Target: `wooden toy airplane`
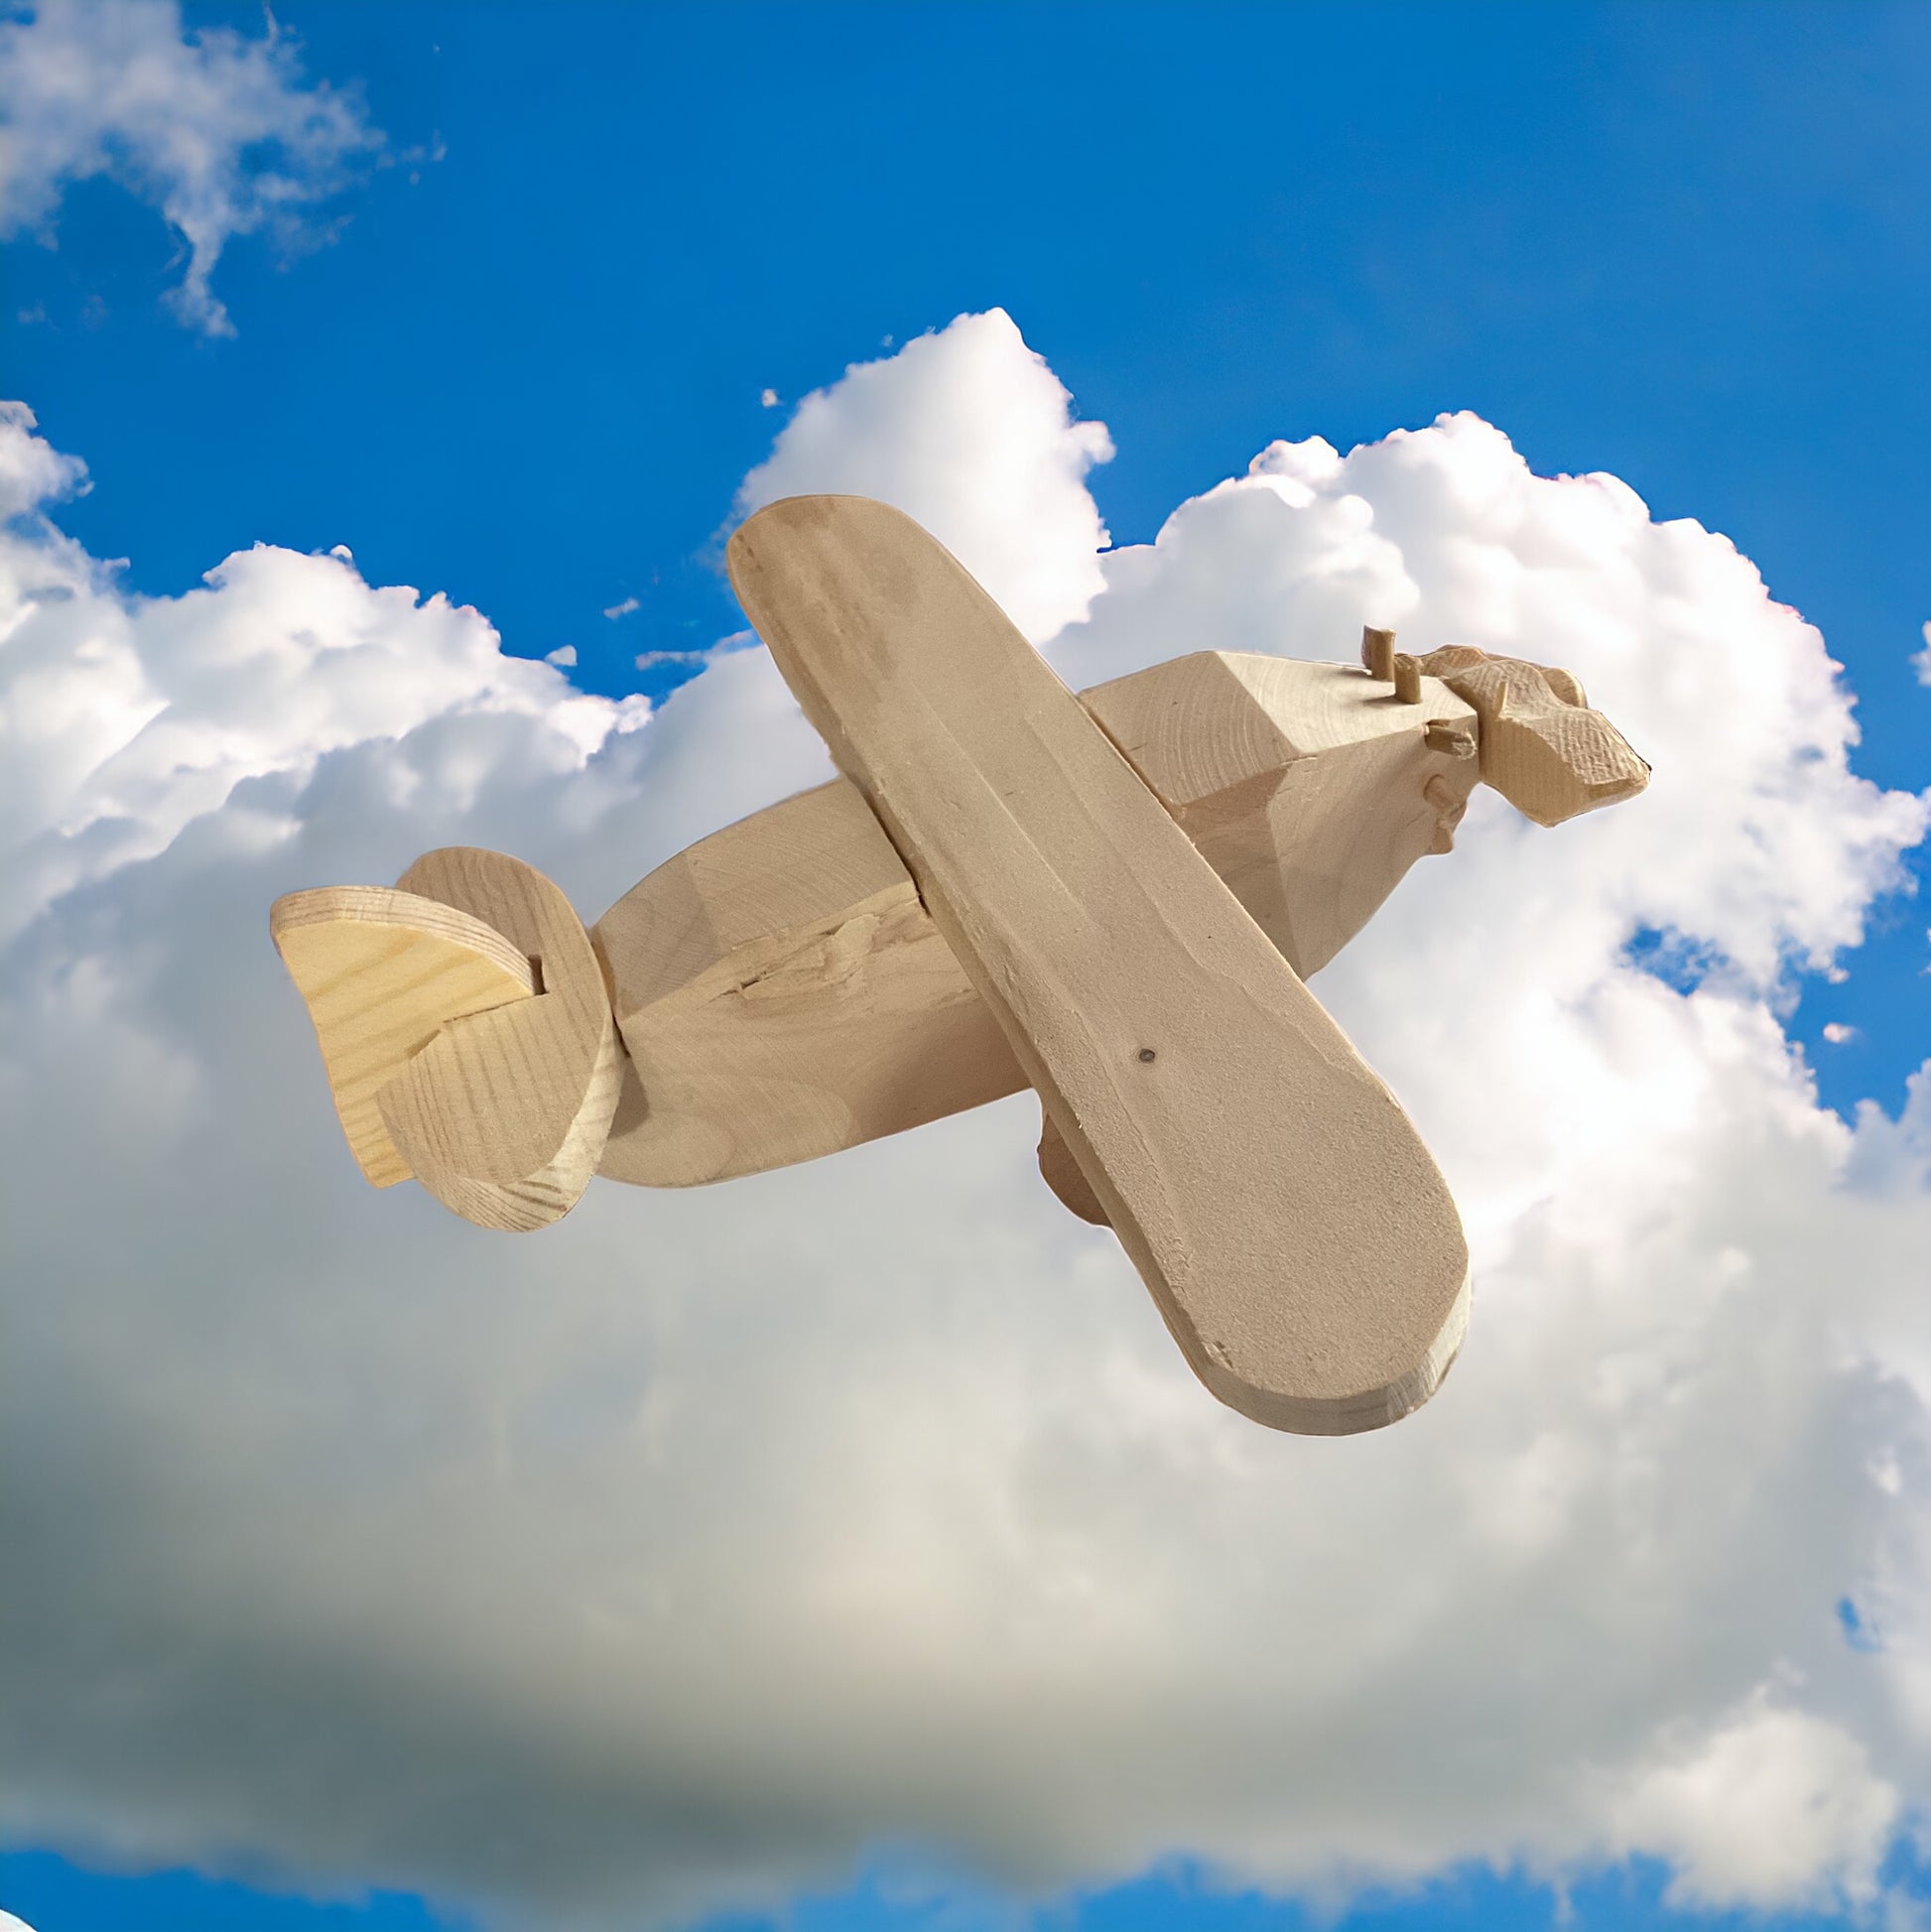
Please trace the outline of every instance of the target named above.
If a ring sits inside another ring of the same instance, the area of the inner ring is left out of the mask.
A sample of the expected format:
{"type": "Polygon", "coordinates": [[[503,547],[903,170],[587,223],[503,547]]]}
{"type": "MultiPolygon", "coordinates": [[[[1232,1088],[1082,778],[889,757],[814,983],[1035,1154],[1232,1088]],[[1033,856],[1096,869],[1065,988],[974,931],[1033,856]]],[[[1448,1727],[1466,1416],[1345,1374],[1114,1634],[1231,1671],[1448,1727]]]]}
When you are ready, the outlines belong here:
{"type": "Polygon", "coordinates": [[[594,1174],[653,1187],[708,1183],[815,1158],[1032,1087],[1042,1099],[1041,1172],[1071,1211],[1117,1232],[1189,1362],[1214,1395],[1263,1424],[1304,1433],[1345,1434],[1395,1421],[1431,1395],[1459,1349],[1468,1313],[1468,1253],[1448,1187],[1401,1108],[1303,982],[1356,933],[1419,855],[1446,851],[1479,775],[1543,826],[1640,792],[1649,771],[1567,673],[1455,647],[1414,660],[1370,628],[1357,666],[1214,652],[1183,657],[1074,696],[962,566],[908,516],[863,497],[788,498],[753,515],[730,540],[727,568],[744,608],[844,776],[707,837],[646,877],[586,933],[558,887],[515,858],[468,847],[429,852],[387,888],[327,887],[277,901],[271,932],[311,1013],[349,1149],[377,1187],[413,1177],[453,1211],[488,1228],[535,1229],[568,1213],[594,1174]]]}

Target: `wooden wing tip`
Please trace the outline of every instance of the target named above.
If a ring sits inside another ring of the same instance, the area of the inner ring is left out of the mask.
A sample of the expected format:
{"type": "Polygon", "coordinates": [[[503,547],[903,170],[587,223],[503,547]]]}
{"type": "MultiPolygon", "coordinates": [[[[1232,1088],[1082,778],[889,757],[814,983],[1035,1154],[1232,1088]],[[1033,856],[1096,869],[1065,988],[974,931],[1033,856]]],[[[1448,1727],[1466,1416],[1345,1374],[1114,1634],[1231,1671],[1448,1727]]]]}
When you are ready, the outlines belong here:
{"type": "Polygon", "coordinates": [[[1468,1332],[1472,1301],[1472,1276],[1465,1265],[1456,1293],[1437,1334],[1408,1369],[1384,1381],[1340,1395],[1309,1393],[1292,1375],[1242,1373],[1238,1362],[1209,1349],[1204,1357],[1191,1349],[1186,1352],[1199,1379],[1216,1398],[1247,1419],[1284,1433],[1329,1437],[1352,1436],[1387,1427],[1414,1413],[1436,1394],[1459,1355],[1468,1332]]]}
{"type": "Polygon", "coordinates": [[[887,529],[916,532],[920,543],[939,544],[908,512],[882,499],[849,492],[813,492],[777,498],[748,514],[732,533],[725,546],[726,571],[735,584],[738,568],[752,563],[759,541],[774,536],[789,544],[823,531],[830,525],[841,523],[853,531],[881,532],[887,529]]]}
{"type": "Polygon", "coordinates": [[[739,539],[748,541],[761,531],[780,529],[809,529],[822,524],[835,516],[854,514],[851,506],[863,506],[892,516],[905,514],[877,500],[852,493],[827,492],[804,492],[776,498],[752,511],[738,524],[726,546],[727,557],[733,548],[744,548],[739,539]]]}

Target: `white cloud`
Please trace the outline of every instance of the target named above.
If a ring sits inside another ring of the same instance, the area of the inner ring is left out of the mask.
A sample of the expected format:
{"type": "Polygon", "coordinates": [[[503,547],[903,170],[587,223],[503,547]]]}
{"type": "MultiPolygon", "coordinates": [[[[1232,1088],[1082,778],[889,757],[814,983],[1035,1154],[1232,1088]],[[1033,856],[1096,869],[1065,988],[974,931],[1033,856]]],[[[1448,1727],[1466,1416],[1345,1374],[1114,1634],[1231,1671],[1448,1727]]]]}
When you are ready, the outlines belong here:
{"type": "Polygon", "coordinates": [[[780,400],[779,396],[775,389],[767,387],[761,391],[760,400],[761,407],[768,409],[778,407],[780,400]]]}
{"type": "Polygon", "coordinates": [[[1726,540],[1687,520],[1655,525],[1636,494],[1611,476],[1536,478],[1499,431],[1466,413],[1341,455],[1322,440],[1270,446],[1243,475],[1180,506],[1155,543],[1101,559],[1110,591],[1051,652],[1076,684],[1115,665],[1138,667],[1188,646],[1352,657],[1364,621],[1399,627],[1402,647],[1421,652],[1454,640],[1573,668],[1656,770],[1641,809],[1602,814],[1554,840],[1517,826],[1504,835],[1536,867],[1586,868],[1600,913],[1698,936],[1760,985],[1794,953],[1817,966],[1861,938],[1863,909],[1872,893],[1902,881],[1894,854],[1922,834],[1924,805],[1851,775],[1852,704],[1814,628],[1767,595],[1757,570],[1726,540]]]}
{"type": "Polygon", "coordinates": [[[1619,1829],[1628,1848],[1663,1855],[1676,1867],[1665,1900],[1672,1905],[1714,1908],[1743,1905],[1764,1911],[1863,1903],[1875,1894],[1877,1873],[1900,1810],[1897,1790],[1872,1772],[1867,1749],[1842,1728],[1779,1706],[1771,1694],[1759,1694],[1735,1720],[1639,1771],[1613,1805],[1619,1829]]]}
{"type": "Polygon", "coordinates": [[[640,607],[639,599],[631,594],[612,606],[606,607],[602,610],[603,617],[614,621],[635,611],[640,607]]]}
{"type": "Polygon", "coordinates": [[[259,544],[208,571],[205,587],[182,597],[135,598],[117,589],[114,573],[24,506],[79,486],[82,466],[58,456],[33,432],[33,411],[0,405],[0,503],[17,521],[0,529],[0,851],[6,858],[6,885],[0,891],[0,940],[57,895],[138,857],[161,853],[191,822],[219,808],[245,778],[311,773],[319,757],[439,718],[499,712],[537,718],[576,764],[611,730],[643,722],[644,699],[613,711],[546,667],[503,655],[494,629],[474,610],[404,588],[363,584],[344,546],[318,558],[259,544]]]}
{"type": "Polygon", "coordinates": [[[345,188],[384,144],[354,93],[320,83],[305,86],[295,44],[270,24],[266,39],[253,40],[224,27],[186,32],[175,0],[39,0],[28,17],[0,22],[0,236],[33,227],[50,236],[61,197],[69,184],[104,175],[160,209],[186,246],[187,270],[167,299],[183,322],[213,336],[234,333],[227,312],[209,288],[212,271],[230,239],[268,228],[287,245],[304,238],[307,210],[345,188]]]}
{"type": "Polygon", "coordinates": [[[613,728],[642,721],[643,700],[614,714],[601,702],[582,697],[555,669],[502,655],[495,632],[476,611],[403,587],[371,588],[342,551],[308,557],[265,545],[230,557],[206,575],[206,587],[178,598],[136,599],[117,589],[113,574],[43,520],[20,514],[31,499],[74,488],[81,472],[33,436],[32,412],[13,404],[0,409],[0,499],[18,519],[0,530],[0,768],[1,939],[60,892],[161,850],[247,778],[312,773],[320,757],[440,718],[495,713],[542,719],[563,757],[577,764],[613,728]]]}
{"type": "Polygon", "coordinates": [[[1847,1044],[1858,1037],[1858,1030],[1849,1024],[1838,1022],[1828,1022],[1822,1029],[1822,1036],[1827,1043],[1834,1045],[1847,1044]]]}
{"type": "Polygon", "coordinates": [[[38,424],[33,412],[20,402],[0,402],[0,527],[17,518],[34,518],[45,504],[87,492],[86,466],[80,459],[55,451],[45,441],[31,434],[38,424]]]}
{"type": "Polygon", "coordinates": [[[1082,614],[1102,585],[1097,553],[1108,539],[1084,480],[1094,464],[1110,459],[1113,448],[1102,424],[1073,421],[1069,394],[1002,310],[990,310],[914,340],[887,360],[850,366],[839,383],[805,397],[775,443],[772,455],[746,477],[736,505],[740,515],[786,495],[812,490],[859,493],[892,502],[920,520],[977,576],[1029,637],[1039,642],[1082,614]]]}
{"type": "MultiPolygon", "coordinates": [[[[1319,983],[1420,1120],[1465,1206],[1479,1272],[1471,1343],[1440,1397],[1394,1430],[1337,1443],[1273,1436],[1213,1405],[1186,1372],[1112,1239],[1064,1216],[1030,1166],[1037,1116],[1023,1098],[804,1169],[682,1194],[597,1188],[557,1230],[521,1241],[468,1229],[412,1188],[370,1194],[340,1148],[302,1014],[264,936],[268,901],[296,885],[389,877],[436,842],[490,843],[549,869],[588,914],[692,838],[825,774],[826,759],[761,651],[722,649],[649,720],[501,653],[479,615],[364,583],[341,560],[248,552],[189,598],[138,603],[49,525],[19,528],[1,553],[27,668],[0,700],[34,774],[6,814],[36,855],[0,973],[0,1166],[10,1179],[0,1282],[0,1829],[154,1863],[281,1860],[310,1877],[430,1886],[519,1922],[603,1924],[836,1876],[866,1842],[943,1843],[1018,1885],[1050,1889],[1191,1850],[1247,1882],[1336,1886],[1485,1858],[1555,1874],[1639,1852],[1670,1861],[1678,1899],[1716,1906],[1867,1896],[1895,1823],[1931,1794],[1931,1348],[1920,1305],[1931,1232],[1931,1066],[1900,1120],[1823,1112],[1777,1020],[1777,962],[1844,943],[1923,814],[1850,774],[1850,715],[1820,643],[1717,537],[1650,522],[1619,484],[1533,479],[1497,433],[1465,418],[1345,455],[1303,445],[1176,513],[1157,545],[1109,556],[1090,617],[1051,648],[1082,681],[1208,643],[1347,655],[1366,618],[1573,664],[1658,767],[1642,800],[1543,834],[1490,800],[1319,983]],[[1738,963],[1688,996],[1629,966],[1626,936],[1667,922],[1738,963]],[[1853,1649],[1834,1610],[1848,1596],[1878,1647],[1853,1649]]],[[[823,394],[812,445],[779,439],[787,490],[897,472],[907,496],[976,509],[953,537],[1078,612],[1098,520],[1064,506],[1085,447],[1042,367],[1005,322],[958,324],[823,394]],[[966,397],[1029,396],[1048,518],[966,397]],[[926,406],[958,443],[911,433],[926,406]]],[[[75,481],[14,419],[0,476],[75,481]]]]}
{"type": "Polygon", "coordinates": [[[565,669],[574,668],[579,660],[575,645],[564,645],[546,654],[544,662],[565,669]]]}
{"type": "Polygon", "coordinates": [[[1912,659],[1921,683],[1931,685],[1931,621],[1927,621],[1921,628],[1921,634],[1924,638],[1925,648],[1912,659]]]}

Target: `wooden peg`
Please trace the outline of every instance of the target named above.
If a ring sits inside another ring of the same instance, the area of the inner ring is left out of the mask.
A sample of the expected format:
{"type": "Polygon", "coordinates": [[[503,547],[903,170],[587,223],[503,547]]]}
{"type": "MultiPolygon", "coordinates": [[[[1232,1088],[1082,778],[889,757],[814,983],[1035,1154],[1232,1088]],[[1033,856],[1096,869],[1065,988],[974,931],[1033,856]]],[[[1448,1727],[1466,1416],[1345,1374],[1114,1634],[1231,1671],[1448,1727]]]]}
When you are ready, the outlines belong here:
{"type": "Polygon", "coordinates": [[[1429,750],[1440,752],[1457,759],[1474,758],[1478,753],[1477,736],[1469,723],[1461,719],[1436,718],[1429,720],[1424,729],[1424,741],[1429,750]]]}
{"type": "Polygon", "coordinates": [[[525,1231],[553,1223],[573,1207],[595,1170],[620,1092],[623,1057],[595,955],[565,895],[539,871],[501,853],[454,846],[424,855],[404,874],[399,888],[458,908],[497,931],[530,961],[536,994],[519,1004],[449,1024],[383,1087],[378,1097],[383,1121],[419,1181],[445,1205],[482,1226],[525,1231]]]}
{"type": "Polygon", "coordinates": [[[1391,1422],[1429,1397],[1457,1351],[1467,1319],[1467,1250],[1447,1187],[1399,1106],[1069,691],[959,563],[901,512],[863,498],[789,498],[757,512],[732,536],[726,559],[739,597],[797,697],[903,855],[934,921],[995,1018],[1197,1374],[1222,1399],[1259,1421],[1307,1433],[1348,1433],[1391,1422]]]}
{"type": "Polygon", "coordinates": [[[270,934],[309,1009],[344,1137],[367,1180],[381,1188],[411,1178],[412,1169],[384,1126],[377,1097],[383,1087],[450,1022],[531,998],[534,990],[529,961],[501,932],[469,914],[415,892],[369,887],[331,887],[287,894],[271,907],[270,934]]]}
{"type": "Polygon", "coordinates": [[[1410,655],[1398,653],[1392,659],[1392,673],[1395,699],[1402,704],[1417,705],[1422,702],[1422,673],[1417,660],[1410,655]]]}
{"type": "Polygon", "coordinates": [[[1370,677],[1379,682],[1391,682],[1395,676],[1394,630],[1364,627],[1362,635],[1361,660],[1370,677]]]}

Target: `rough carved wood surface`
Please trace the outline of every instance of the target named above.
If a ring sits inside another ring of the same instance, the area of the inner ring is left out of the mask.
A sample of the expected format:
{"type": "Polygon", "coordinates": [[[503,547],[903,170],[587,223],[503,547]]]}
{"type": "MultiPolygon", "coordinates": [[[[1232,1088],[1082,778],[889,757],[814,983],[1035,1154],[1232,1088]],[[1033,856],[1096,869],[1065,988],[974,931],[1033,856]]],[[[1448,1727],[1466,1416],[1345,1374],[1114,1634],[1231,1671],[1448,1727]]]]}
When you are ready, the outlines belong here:
{"type": "Polygon", "coordinates": [[[375,887],[331,887],[287,894],[270,909],[270,934],[306,1004],[315,1027],[336,1111],[351,1152],[370,1183],[385,1188],[412,1177],[411,1164],[395,1145],[381,1115],[377,1095],[450,1021],[532,998],[530,962],[514,944],[481,919],[421,894],[375,887]]]}
{"type": "Polygon", "coordinates": [[[860,795],[842,779],[786,801],[693,844],[626,894],[593,929],[632,1067],[599,1172],[646,1185],[692,1185],[795,1163],[910,1127],[1017,1091],[1025,1081],[1000,1031],[924,910],[912,881],[860,795]]]}
{"type": "Polygon", "coordinates": [[[398,888],[456,907],[500,933],[534,964],[537,993],[522,1003],[448,1024],[382,1091],[379,1103],[390,1134],[425,1187],[454,1211],[482,1225],[524,1231],[550,1224],[573,1207],[595,1170],[618,1096],[623,1059],[595,953],[564,894],[542,874],[505,854],[452,846],[424,855],[404,874],[398,888]]]}
{"type": "MultiPolygon", "coordinates": [[[[690,846],[619,900],[592,930],[632,1065],[599,1172],[643,1185],[690,1185],[804,1161],[1000,1097],[1026,1084],[997,1024],[929,919],[908,873],[857,789],[842,779],[756,814],[690,846]]],[[[1081,701],[1302,976],[1323,966],[1372,914],[1419,855],[1446,850],[1477,774],[1473,710],[1432,679],[1419,706],[1402,706],[1358,669],[1262,656],[1200,653],[1097,687],[1081,701]]]]}
{"type": "Polygon", "coordinates": [[[917,883],[935,923],[995,1018],[1196,1372],[1223,1401],[1277,1427],[1336,1434],[1383,1424],[1427,1399],[1453,1356],[1467,1319],[1467,1252],[1449,1191],[1400,1108],[1276,950],[1074,698],[965,570],[903,514],[860,498],[797,498],[761,510],[732,537],[727,560],[740,600],[843,771],[858,785],[917,883]]]}
{"type": "Polygon", "coordinates": [[[1446,848],[1444,818],[1452,828],[1478,778],[1474,710],[1439,682],[1424,679],[1418,702],[1406,704],[1357,667],[1249,654],[1202,653],[1170,661],[1086,693],[1082,702],[1302,977],[1318,972],[1366,922],[1419,856],[1446,848]]]}
{"type": "Polygon", "coordinates": [[[1534,822],[1548,828],[1586,812],[1634,796],[1647,786],[1650,769],[1605,715],[1589,708],[1581,685],[1568,671],[1486,654],[1471,646],[1441,648],[1418,662],[1422,671],[1438,678],[1473,707],[1480,718],[1480,776],[1534,822]]]}

